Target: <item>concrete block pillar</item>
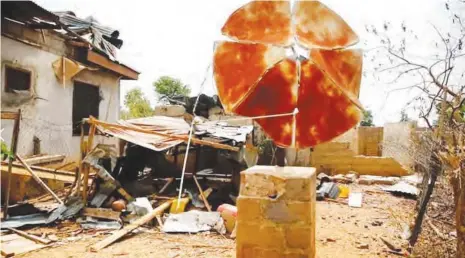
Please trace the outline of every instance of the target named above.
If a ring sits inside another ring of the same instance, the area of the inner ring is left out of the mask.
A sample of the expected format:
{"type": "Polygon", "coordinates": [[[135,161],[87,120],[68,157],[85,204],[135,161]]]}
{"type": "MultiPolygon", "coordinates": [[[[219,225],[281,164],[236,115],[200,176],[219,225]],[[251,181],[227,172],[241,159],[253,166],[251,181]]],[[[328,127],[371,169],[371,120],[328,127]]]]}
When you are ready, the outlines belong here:
{"type": "Polygon", "coordinates": [[[302,257],[311,258],[315,257],[315,206],[316,202],[315,191],[316,177],[315,168],[299,167],[254,166],[242,172],[241,177],[240,195],[237,200],[238,213],[237,218],[237,233],[236,237],[237,251],[236,258],[247,258],[302,257]]]}

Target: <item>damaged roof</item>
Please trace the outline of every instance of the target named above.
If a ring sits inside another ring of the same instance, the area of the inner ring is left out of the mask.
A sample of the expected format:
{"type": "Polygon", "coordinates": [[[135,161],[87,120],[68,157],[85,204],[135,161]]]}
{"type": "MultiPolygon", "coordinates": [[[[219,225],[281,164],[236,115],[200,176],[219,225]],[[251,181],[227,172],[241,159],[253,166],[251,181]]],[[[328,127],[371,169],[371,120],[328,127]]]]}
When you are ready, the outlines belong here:
{"type": "MultiPolygon", "coordinates": [[[[114,124],[103,122],[93,119],[89,120],[90,123],[96,124],[98,129],[102,132],[110,135],[155,151],[163,151],[187,141],[190,128],[189,124],[182,118],[177,118],[161,116],[148,117],[129,120],[121,120],[114,124]]],[[[208,121],[195,126],[195,136],[192,140],[193,144],[207,145],[219,149],[224,149],[238,152],[239,148],[235,145],[245,143],[247,135],[252,132],[253,126],[228,126],[208,121]]]]}
{"type": "Polygon", "coordinates": [[[25,23],[27,25],[40,25],[47,26],[42,23],[45,23],[57,26],[54,22],[59,19],[56,15],[31,1],[1,1],[1,11],[2,19],[7,18],[25,23]]]}
{"type": "Polygon", "coordinates": [[[139,72],[117,61],[116,54],[118,48],[121,48],[123,41],[119,38],[119,32],[108,27],[101,25],[93,18],[83,19],[79,18],[68,12],[60,12],[57,14],[51,12],[31,1],[1,1],[1,9],[2,19],[7,19],[33,29],[50,29],[63,36],[78,42],[85,43],[80,47],[84,47],[88,49],[86,58],[88,62],[95,64],[121,75],[123,79],[138,79],[139,72]]]}

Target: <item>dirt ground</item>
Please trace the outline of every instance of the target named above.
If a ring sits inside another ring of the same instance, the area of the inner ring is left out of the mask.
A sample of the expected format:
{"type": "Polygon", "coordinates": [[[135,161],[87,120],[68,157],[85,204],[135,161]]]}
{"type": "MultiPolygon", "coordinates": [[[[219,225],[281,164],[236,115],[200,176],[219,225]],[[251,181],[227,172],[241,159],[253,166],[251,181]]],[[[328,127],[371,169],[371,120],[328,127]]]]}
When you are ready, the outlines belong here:
{"type": "Polygon", "coordinates": [[[428,206],[427,215],[422,225],[422,231],[416,244],[414,250],[414,254],[420,257],[440,257],[449,258],[456,257],[456,249],[457,245],[455,233],[456,233],[455,220],[455,213],[452,189],[446,178],[440,177],[436,183],[431,199],[428,206]]]}
{"type": "MultiPolygon", "coordinates": [[[[349,185],[350,188],[364,191],[362,208],[351,208],[345,204],[323,201],[317,202],[316,219],[316,249],[317,257],[399,257],[387,252],[386,245],[379,239],[382,237],[398,247],[405,247],[406,241],[401,238],[403,225],[412,221],[412,214],[415,201],[385,193],[370,193],[365,190],[375,190],[378,186],[363,186],[349,185]]],[[[17,256],[30,258],[41,257],[53,258],[90,257],[100,258],[111,257],[235,257],[235,241],[214,233],[203,233],[194,235],[182,234],[164,234],[153,228],[128,236],[122,240],[96,253],[88,251],[89,246],[104,238],[109,232],[82,231],[73,224],[68,222],[69,226],[64,226],[60,229],[54,228],[48,228],[32,229],[41,231],[48,230],[48,234],[56,234],[61,239],[52,246],[25,254],[17,256]]]]}

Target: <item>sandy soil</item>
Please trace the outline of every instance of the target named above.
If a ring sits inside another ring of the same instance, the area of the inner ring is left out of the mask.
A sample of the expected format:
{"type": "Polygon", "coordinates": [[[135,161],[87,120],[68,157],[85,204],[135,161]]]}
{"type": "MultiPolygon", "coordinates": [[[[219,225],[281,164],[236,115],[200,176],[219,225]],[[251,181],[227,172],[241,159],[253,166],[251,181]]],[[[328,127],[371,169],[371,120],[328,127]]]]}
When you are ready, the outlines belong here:
{"type": "MultiPolygon", "coordinates": [[[[382,193],[370,193],[365,191],[362,208],[351,208],[344,204],[323,201],[317,202],[316,235],[316,247],[317,257],[399,257],[388,253],[386,246],[379,238],[382,237],[398,247],[405,247],[406,240],[401,240],[402,226],[412,221],[412,214],[415,201],[382,193]]],[[[60,241],[50,247],[17,256],[30,258],[41,257],[53,258],[90,257],[100,258],[111,257],[235,257],[235,241],[214,233],[204,233],[195,235],[179,234],[164,234],[153,228],[130,236],[96,253],[88,251],[89,246],[104,238],[105,235],[90,231],[82,232],[77,228],[66,230],[67,227],[75,227],[70,223],[57,231],[56,228],[42,228],[33,230],[48,230],[49,234],[54,232],[59,235],[60,241]]],[[[362,186],[350,185],[349,188],[360,190],[376,189],[376,186],[362,186]]]]}

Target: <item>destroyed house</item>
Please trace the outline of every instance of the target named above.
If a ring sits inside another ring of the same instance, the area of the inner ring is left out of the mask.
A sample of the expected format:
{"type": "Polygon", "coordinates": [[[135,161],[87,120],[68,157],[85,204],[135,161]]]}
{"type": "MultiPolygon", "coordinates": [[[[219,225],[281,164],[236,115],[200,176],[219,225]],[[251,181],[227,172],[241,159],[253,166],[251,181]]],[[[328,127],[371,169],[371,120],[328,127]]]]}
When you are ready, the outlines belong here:
{"type": "MultiPolygon", "coordinates": [[[[88,134],[88,125],[81,120],[90,116],[114,123],[119,119],[120,99],[120,80],[137,80],[140,73],[118,61],[117,51],[124,44],[117,30],[102,25],[91,18],[81,19],[71,12],[61,12],[53,13],[30,1],[2,1],[1,6],[2,21],[1,26],[1,57],[2,86],[1,111],[21,112],[20,134],[17,150],[18,154],[28,156],[42,153],[51,154],[61,154],[75,160],[79,158],[81,133],[88,134]]],[[[9,145],[14,124],[9,121],[2,121],[3,138],[9,145]]],[[[103,136],[95,135],[95,143],[103,142],[103,136]]],[[[116,144],[116,140],[106,138],[105,144],[116,144]]]]}

